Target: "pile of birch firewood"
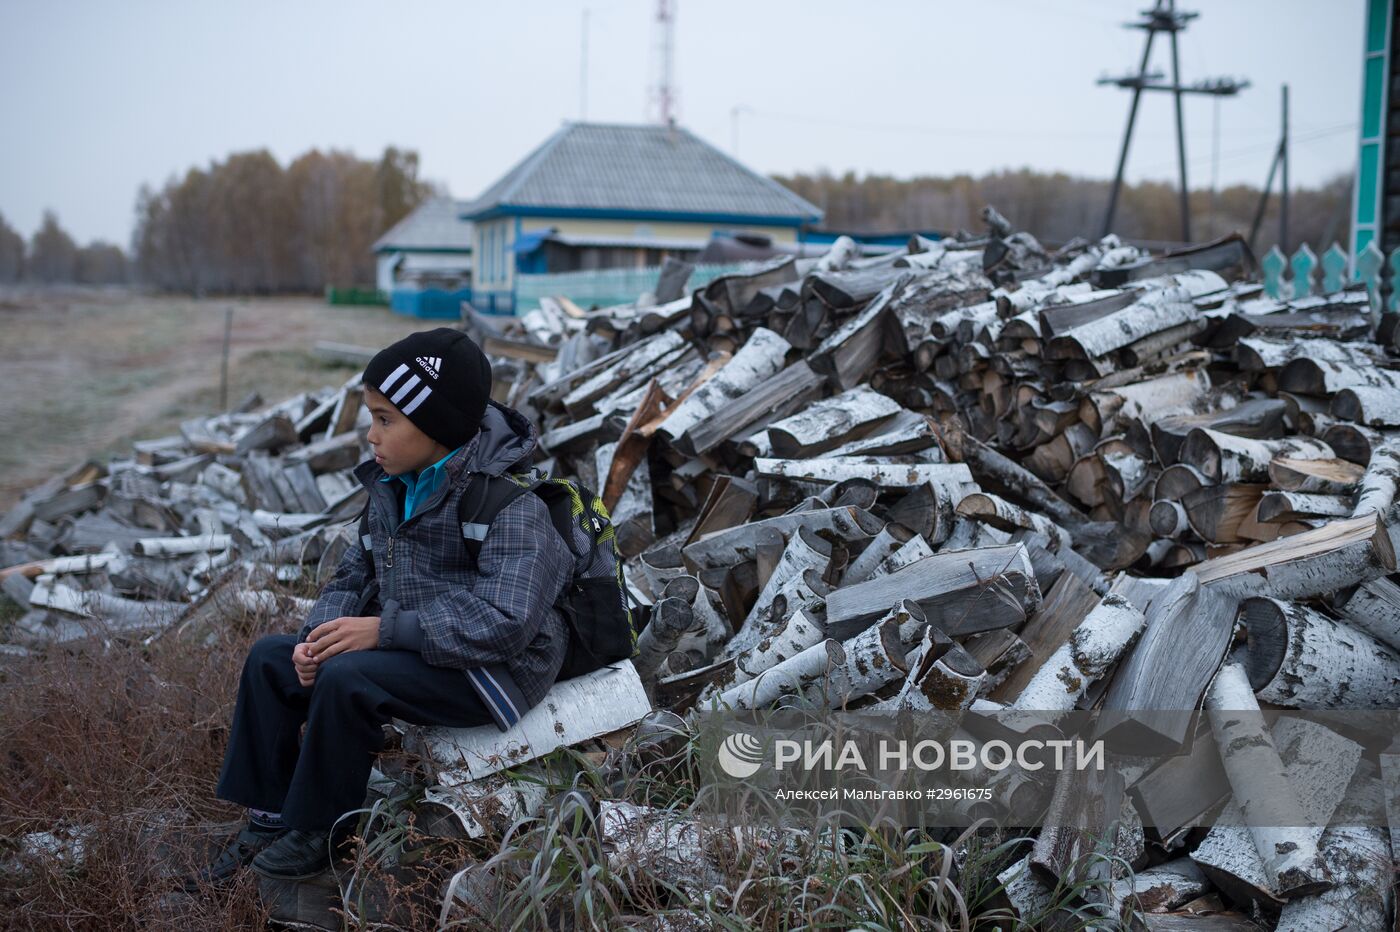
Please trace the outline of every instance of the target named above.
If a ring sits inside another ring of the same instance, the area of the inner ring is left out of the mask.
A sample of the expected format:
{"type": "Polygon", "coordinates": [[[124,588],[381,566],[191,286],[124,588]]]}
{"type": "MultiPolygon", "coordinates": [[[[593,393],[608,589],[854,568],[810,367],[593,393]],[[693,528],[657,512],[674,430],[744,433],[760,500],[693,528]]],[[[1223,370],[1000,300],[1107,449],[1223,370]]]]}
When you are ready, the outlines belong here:
{"type": "MultiPolygon", "coordinates": [[[[1396,331],[1361,289],[1287,302],[1263,296],[1249,251],[1237,237],[1158,257],[1108,237],[1049,250],[988,209],[988,231],[867,256],[843,237],[820,259],[787,258],[718,279],[681,297],[589,311],[556,297],[508,324],[467,311],[465,324],[493,359],[496,398],[529,414],[541,430],[541,468],[598,490],[611,511],[630,589],[646,619],[634,665],[646,705],[665,717],[713,707],[766,708],[788,702],[898,710],[1386,709],[1400,707],[1400,589],[1393,579],[1400,536],[1400,359],[1374,336],[1396,331]]],[[[366,455],[358,382],[184,423],[179,436],[137,443],[128,457],[81,465],[33,490],[0,519],[0,584],[25,609],[5,648],[17,654],[91,637],[214,636],[229,607],[304,615],[310,603],[269,592],[269,580],[327,579],[352,538],[365,493],[350,471],[366,455]]],[[[1168,714],[1150,734],[1160,755],[1112,776],[1087,798],[1032,783],[1010,791],[1042,794],[1056,825],[1124,823],[1109,849],[1138,872],[1132,884],[1111,871],[1112,909],[1135,908],[1164,929],[1181,915],[1265,915],[1281,928],[1381,928],[1390,915],[1390,834],[1353,816],[1376,801],[1389,756],[1319,724],[1203,738],[1168,714]],[[1325,790],[1308,801],[1317,831],[1256,825],[1194,829],[1203,815],[1281,797],[1281,773],[1325,790]],[[1195,779],[1202,767],[1224,773],[1224,783],[1195,779]]],[[[1051,827],[1004,876],[1007,905],[1026,916],[1043,907],[1055,882],[1095,879],[1094,839],[1051,827]]],[[[697,891],[722,873],[698,850],[672,866],[697,891]]],[[[458,768],[454,782],[481,794],[489,777],[458,768]]],[[[588,724],[559,721],[570,740],[592,737],[588,724]]],[[[677,817],[632,806],[627,820],[677,817]]]]}
{"type": "MultiPolygon", "coordinates": [[[[485,334],[511,371],[501,392],[540,423],[549,467],[600,490],[614,517],[632,586],[651,611],[635,664],[659,709],[766,708],[792,701],[847,708],[1024,710],[1383,709],[1400,707],[1400,589],[1392,579],[1400,535],[1400,360],[1372,337],[1389,329],[1362,288],[1294,301],[1270,300],[1254,279],[1254,260],[1238,237],[1155,258],[1110,237],[1049,252],[989,210],[989,236],[929,242],[868,258],[844,240],[819,260],[789,259],[718,280],[675,301],[585,312],[560,299],[527,314],[518,333],[485,334]]],[[[1089,799],[1039,787],[1057,825],[1126,823],[1112,851],[1139,871],[1135,888],[1118,880],[1114,896],[1143,910],[1264,914],[1283,928],[1380,928],[1388,921],[1390,837],[1377,824],[1312,830],[1228,826],[1192,831],[1201,815],[1280,797],[1279,773],[1328,790],[1303,803],[1319,826],[1377,801],[1382,755],[1318,724],[1201,739],[1168,714],[1152,737],[1167,763],[1121,774],[1089,799]],[[1203,766],[1225,770],[1226,785],[1196,779],[1203,766]]],[[[1026,916],[1043,906],[1052,885],[1090,877],[1082,833],[1050,828],[1004,877],[1009,904],[1026,916]]]]}

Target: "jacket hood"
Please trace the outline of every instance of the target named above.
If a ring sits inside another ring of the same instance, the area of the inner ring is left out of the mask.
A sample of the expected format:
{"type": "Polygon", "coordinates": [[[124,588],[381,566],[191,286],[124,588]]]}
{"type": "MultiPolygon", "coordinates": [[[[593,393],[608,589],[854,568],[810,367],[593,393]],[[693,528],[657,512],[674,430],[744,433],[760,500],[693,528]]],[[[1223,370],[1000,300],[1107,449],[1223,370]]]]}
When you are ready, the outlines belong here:
{"type": "MultiPolygon", "coordinates": [[[[538,433],[533,424],[521,413],[491,400],[488,404],[478,433],[451,457],[444,466],[449,482],[456,482],[469,472],[501,475],[507,472],[529,469],[538,441],[538,433]]],[[[382,467],[371,459],[356,467],[355,473],[367,487],[387,474],[382,467]]]]}

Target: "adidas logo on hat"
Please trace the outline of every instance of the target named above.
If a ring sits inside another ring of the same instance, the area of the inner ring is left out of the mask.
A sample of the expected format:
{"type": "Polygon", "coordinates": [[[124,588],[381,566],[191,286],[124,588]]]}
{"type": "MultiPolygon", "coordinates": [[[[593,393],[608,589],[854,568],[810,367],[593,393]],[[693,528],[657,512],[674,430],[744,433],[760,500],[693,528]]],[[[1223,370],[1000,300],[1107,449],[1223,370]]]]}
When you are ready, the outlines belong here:
{"type": "Polygon", "coordinates": [[[417,356],[416,361],[432,378],[437,379],[440,373],[442,361],[440,357],[434,357],[417,356]]]}

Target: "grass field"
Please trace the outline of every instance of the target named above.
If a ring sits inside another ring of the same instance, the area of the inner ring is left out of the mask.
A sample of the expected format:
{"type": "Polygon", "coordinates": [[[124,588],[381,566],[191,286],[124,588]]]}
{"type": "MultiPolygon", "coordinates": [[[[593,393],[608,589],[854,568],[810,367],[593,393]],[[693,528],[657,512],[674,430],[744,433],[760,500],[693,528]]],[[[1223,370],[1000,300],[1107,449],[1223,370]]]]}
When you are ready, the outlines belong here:
{"type": "Polygon", "coordinates": [[[354,367],[326,364],[311,351],[319,339],[378,348],[412,331],[440,325],[435,322],[397,316],[383,308],[329,306],[315,298],[194,299],[65,288],[61,290],[0,290],[0,373],[5,387],[0,409],[0,509],[8,508],[24,489],[81,460],[126,452],[131,441],[174,434],[183,419],[219,413],[221,355],[226,309],[232,308],[228,403],[234,404],[252,389],[270,403],[302,391],[341,383],[355,373],[354,367]]]}

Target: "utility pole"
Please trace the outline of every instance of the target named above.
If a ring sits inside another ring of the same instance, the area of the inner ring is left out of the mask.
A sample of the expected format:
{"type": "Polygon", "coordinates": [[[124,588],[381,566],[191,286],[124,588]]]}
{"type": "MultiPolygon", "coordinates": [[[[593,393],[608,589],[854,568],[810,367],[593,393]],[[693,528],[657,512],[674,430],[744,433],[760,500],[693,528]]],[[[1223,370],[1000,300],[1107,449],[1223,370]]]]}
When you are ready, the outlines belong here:
{"type": "Polygon", "coordinates": [[[1281,90],[1281,132],[1279,144],[1275,150],[1250,230],[1249,243],[1251,250],[1255,250],[1258,234],[1267,206],[1276,173],[1282,174],[1279,236],[1278,247],[1287,255],[1289,247],[1288,229],[1289,199],[1289,183],[1288,178],[1289,94],[1288,85],[1284,84],[1281,90]]]}
{"type": "Polygon", "coordinates": [[[1157,0],[1152,10],[1142,11],[1143,20],[1124,26],[1143,30],[1147,33],[1142,57],[1136,74],[1115,78],[1102,78],[1097,83],[1133,90],[1133,95],[1103,227],[1104,236],[1112,231],[1138,108],[1143,91],[1172,92],[1175,103],[1178,175],[1182,241],[1190,242],[1189,186],[1187,181],[1183,105],[1183,96],[1189,94],[1208,95],[1218,97],[1233,96],[1248,86],[1250,82],[1227,77],[1201,81],[1188,85],[1182,84],[1179,66],[1178,35],[1198,13],[1176,11],[1175,0],[1157,0]],[[1148,71],[1153,41],[1157,32],[1168,33],[1171,47],[1172,78],[1170,83],[1165,83],[1162,73],[1148,71]]]}

